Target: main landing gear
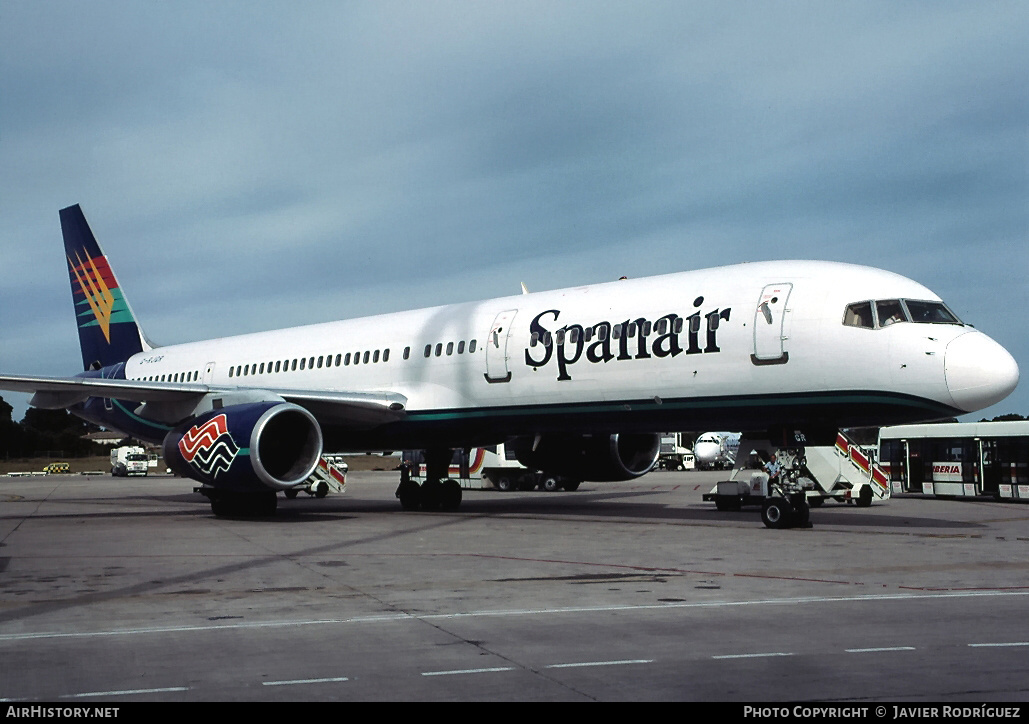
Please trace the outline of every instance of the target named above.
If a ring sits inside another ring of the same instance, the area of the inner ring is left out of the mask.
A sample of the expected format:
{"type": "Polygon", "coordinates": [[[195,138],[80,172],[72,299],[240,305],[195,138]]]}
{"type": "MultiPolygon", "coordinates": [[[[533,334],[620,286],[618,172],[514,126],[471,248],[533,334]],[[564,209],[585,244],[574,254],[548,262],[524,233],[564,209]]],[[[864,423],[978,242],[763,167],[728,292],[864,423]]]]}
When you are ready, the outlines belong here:
{"type": "Polygon", "coordinates": [[[424,481],[420,484],[411,478],[411,465],[406,461],[401,467],[401,481],[395,494],[404,510],[438,510],[451,511],[459,508],[462,498],[462,489],[458,481],[446,477],[453,454],[452,450],[445,448],[433,448],[425,451],[426,476],[424,481]]]}

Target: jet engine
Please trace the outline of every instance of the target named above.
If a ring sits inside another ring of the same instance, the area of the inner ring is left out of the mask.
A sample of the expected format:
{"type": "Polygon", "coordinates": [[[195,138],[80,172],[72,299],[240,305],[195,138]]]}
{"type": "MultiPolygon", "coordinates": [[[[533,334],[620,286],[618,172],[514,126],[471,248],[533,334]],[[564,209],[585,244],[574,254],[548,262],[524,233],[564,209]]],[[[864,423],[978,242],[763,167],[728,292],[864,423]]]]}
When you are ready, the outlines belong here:
{"type": "Polygon", "coordinates": [[[517,459],[528,468],[580,480],[597,481],[618,481],[634,479],[650,471],[658,457],[660,442],[659,434],[574,435],[550,434],[537,437],[519,437],[512,443],[517,459]]]}
{"type": "Polygon", "coordinates": [[[179,426],[167,434],[163,443],[164,460],[178,474],[226,490],[245,492],[284,490],[304,481],[311,475],[319,461],[323,444],[321,429],[314,417],[304,408],[280,400],[233,405],[209,411],[179,426]]]}

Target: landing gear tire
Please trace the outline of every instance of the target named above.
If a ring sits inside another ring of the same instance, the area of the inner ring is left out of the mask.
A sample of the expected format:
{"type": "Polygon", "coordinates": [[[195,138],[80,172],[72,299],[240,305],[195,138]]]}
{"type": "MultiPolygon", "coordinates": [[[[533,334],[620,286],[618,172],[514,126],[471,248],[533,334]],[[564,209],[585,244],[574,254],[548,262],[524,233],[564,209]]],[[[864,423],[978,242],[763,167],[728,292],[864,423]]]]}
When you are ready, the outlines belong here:
{"type": "Polygon", "coordinates": [[[581,481],[577,480],[567,480],[567,479],[563,481],[562,486],[566,491],[573,492],[579,488],[581,481]]]}
{"type": "Polygon", "coordinates": [[[452,479],[444,480],[441,486],[439,503],[442,510],[447,511],[457,510],[460,506],[462,499],[462,489],[459,482],[452,479]]]}
{"type": "Polygon", "coordinates": [[[773,497],[765,500],[762,506],[761,516],[762,520],[766,527],[776,529],[781,529],[789,527],[793,523],[794,512],[793,508],[787,499],[780,497],[773,497]]]}
{"type": "Polygon", "coordinates": [[[416,510],[420,507],[421,499],[421,490],[419,484],[409,480],[400,484],[396,492],[396,496],[400,501],[402,509],[407,511],[416,510]]]}
{"type": "Polygon", "coordinates": [[[299,491],[295,489],[289,489],[284,491],[284,494],[287,499],[296,499],[299,491]]]}

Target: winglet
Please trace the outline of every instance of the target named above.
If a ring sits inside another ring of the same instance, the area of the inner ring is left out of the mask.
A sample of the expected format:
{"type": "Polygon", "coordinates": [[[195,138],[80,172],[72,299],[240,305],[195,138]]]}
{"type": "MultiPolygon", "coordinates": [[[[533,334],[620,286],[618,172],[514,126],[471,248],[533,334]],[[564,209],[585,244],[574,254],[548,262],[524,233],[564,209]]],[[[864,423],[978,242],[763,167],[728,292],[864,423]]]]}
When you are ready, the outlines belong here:
{"type": "Polygon", "coordinates": [[[126,361],[131,355],[151,348],[137,322],[107,260],[93,234],[78,204],[59,211],[82,355],[84,370],[96,369],[126,361]]]}

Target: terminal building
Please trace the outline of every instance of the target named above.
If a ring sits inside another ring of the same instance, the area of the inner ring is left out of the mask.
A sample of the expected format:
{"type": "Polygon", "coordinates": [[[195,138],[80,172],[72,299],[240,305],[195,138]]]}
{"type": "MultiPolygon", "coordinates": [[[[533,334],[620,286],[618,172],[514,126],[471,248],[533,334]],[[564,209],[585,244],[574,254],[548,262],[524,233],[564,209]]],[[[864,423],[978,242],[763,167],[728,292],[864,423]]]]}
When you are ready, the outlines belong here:
{"type": "Polygon", "coordinates": [[[1029,502],[1029,421],[954,423],[884,427],[879,432],[879,465],[888,473],[893,493],[911,493],[942,496],[990,496],[1000,499],[1020,499],[1029,502]]]}

